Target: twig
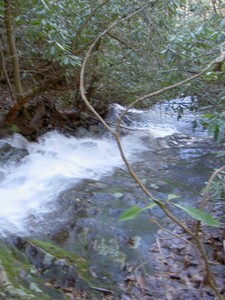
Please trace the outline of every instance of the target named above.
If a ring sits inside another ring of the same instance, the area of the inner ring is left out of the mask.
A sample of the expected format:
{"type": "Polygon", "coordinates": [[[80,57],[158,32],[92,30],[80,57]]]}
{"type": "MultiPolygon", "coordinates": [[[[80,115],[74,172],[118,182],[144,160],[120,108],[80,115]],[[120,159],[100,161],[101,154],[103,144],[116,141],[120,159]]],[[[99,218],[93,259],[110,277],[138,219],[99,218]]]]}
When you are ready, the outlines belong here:
{"type": "MultiPolygon", "coordinates": [[[[154,217],[152,217],[153,222],[160,228],[164,231],[172,235],[173,237],[168,238],[166,239],[178,238],[189,244],[194,247],[194,245],[190,242],[184,238],[179,235],[176,234],[171,231],[166,229],[158,223],[154,217]]],[[[163,239],[165,238],[161,238],[159,239],[163,239]]]]}
{"type": "Polygon", "coordinates": [[[100,292],[113,294],[114,293],[110,290],[103,288],[92,286],[88,286],[92,289],[100,292]]]}

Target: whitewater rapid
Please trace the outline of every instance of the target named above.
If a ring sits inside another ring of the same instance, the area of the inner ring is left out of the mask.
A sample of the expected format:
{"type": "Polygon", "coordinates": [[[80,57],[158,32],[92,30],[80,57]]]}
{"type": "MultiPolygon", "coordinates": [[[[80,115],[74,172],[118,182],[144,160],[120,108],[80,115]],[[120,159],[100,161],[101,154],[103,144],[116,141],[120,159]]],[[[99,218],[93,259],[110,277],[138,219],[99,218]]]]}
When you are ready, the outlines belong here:
{"type": "MultiPolygon", "coordinates": [[[[4,141],[18,148],[24,148],[29,152],[18,162],[8,162],[0,166],[0,234],[5,231],[26,233],[27,229],[26,220],[32,215],[38,215],[39,217],[47,211],[55,209],[55,202],[60,193],[83,179],[98,179],[113,172],[116,167],[124,167],[117,145],[113,138],[106,134],[100,137],[87,137],[79,138],[62,134],[56,131],[52,131],[44,135],[36,143],[30,143],[19,135],[15,135],[4,141]]],[[[160,113],[133,109],[129,113],[124,121],[127,127],[145,129],[145,131],[131,131],[122,137],[122,143],[127,159],[131,162],[137,161],[141,152],[146,151],[149,149],[144,142],[143,136],[161,137],[172,134],[178,131],[174,117],[165,117],[163,121],[160,113]]],[[[114,121],[118,115],[124,108],[118,104],[114,106],[113,120],[109,118],[109,120],[114,121]]]]}
{"type": "MultiPolygon", "coordinates": [[[[54,209],[54,201],[60,193],[62,191],[79,181],[86,178],[93,179],[99,179],[100,177],[113,171],[115,167],[123,167],[123,162],[120,156],[116,143],[110,137],[94,138],[78,138],[70,136],[66,136],[55,131],[45,134],[37,143],[25,143],[28,154],[20,162],[12,164],[11,162],[1,167],[2,179],[0,183],[0,227],[3,229],[10,229],[10,231],[27,231],[24,222],[27,216],[33,214],[40,214],[45,212],[50,209],[54,209]]],[[[136,155],[141,151],[147,150],[137,134],[131,134],[123,139],[124,149],[128,159],[134,160],[136,155]]],[[[13,139],[21,139],[21,136],[15,135],[13,139]]]]}

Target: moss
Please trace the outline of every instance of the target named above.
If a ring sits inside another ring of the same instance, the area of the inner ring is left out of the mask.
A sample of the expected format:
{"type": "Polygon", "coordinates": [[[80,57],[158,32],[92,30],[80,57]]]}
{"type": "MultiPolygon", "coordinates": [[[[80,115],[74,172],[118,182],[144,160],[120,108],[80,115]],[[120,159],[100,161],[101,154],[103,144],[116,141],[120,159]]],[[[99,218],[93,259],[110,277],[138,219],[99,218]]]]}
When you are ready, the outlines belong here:
{"type": "MultiPolygon", "coordinates": [[[[8,281],[6,284],[0,285],[0,290],[5,291],[6,291],[7,287],[8,286],[13,287],[9,289],[12,291],[14,290],[17,295],[17,291],[23,291],[25,296],[27,293],[26,299],[30,298],[31,297],[33,299],[40,299],[40,295],[39,295],[35,298],[35,296],[24,281],[21,277],[21,271],[25,272],[28,274],[30,274],[31,267],[28,260],[27,260],[26,256],[16,249],[15,248],[5,244],[1,241],[0,250],[0,261],[6,273],[8,281]]],[[[51,298],[47,297],[42,297],[43,300],[50,300],[51,298]]],[[[19,299],[22,297],[18,295],[19,299]]]]}
{"type": "Polygon", "coordinates": [[[36,246],[41,248],[46,252],[50,253],[51,254],[55,257],[59,259],[65,259],[69,262],[72,263],[77,262],[75,261],[82,258],[78,256],[67,251],[55,245],[50,242],[47,242],[39,240],[30,240],[30,242],[36,246]]]}
{"type": "Polygon", "coordinates": [[[46,252],[49,253],[58,259],[65,259],[68,263],[69,264],[74,264],[77,268],[78,273],[82,279],[83,279],[89,283],[90,283],[90,280],[88,272],[88,268],[86,260],[80,256],[71,253],[49,242],[47,242],[39,240],[30,240],[31,244],[32,243],[36,246],[42,249],[46,252]]]}
{"type": "Polygon", "coordinates": [[[18,250],[12,246],[10,246],[1,241],[0,248],[0,263],[3,267],[6,273],[8,281],[6,284],[0,284],[0,290],[11,300],[11,295],[7,291],[7,286],[10,287],[10,291],[15,292],[15,296],[12,296],[16,299],[20,299],[24,296],[19,295],[19,291],[23,291],[26,296],[22,299],[47,300],[56,299],[63,300],[68,298],[63,292],[59,290],[55,290],[54,288],[46,286],[43,280],[40,275],[32,276],[31,272],[32,267],[24,253],[22,253],[18,250]],[[30,289],[29,284],[33,282],[39,288],[41,292],[36,292],[30,289]],[[21,273],[27,273],[27,277],[31,276],[29,280],[21,278],[21,273]]]}
{"type": "MultiPolygon", "coordinates": [[[[21,289],[35,300],[39,299],[46,300],[56,299],[63,300],[68,298],[63,291],[59,289],[55,289],[54,286],[46,285],[45,280],[38,272],[34,277],[31,273],[32,267],[28,259],[24,253],[13,247],[3,244],[0,247],[0,259],[5,270],[7,274],[10,284],[16,289],[21,289]],[[37,293],[29,288],[29,283],[33,282],[41,291],[41,293],[37,293]],[[28,277],[33,276],[28,281],[21,278],[21,272],[27,273],[28,277]]],[[[27,242],[41,249],[45,252],[50,254],[57,259],[62,259],[66,261],[68,265],[75,266],[77,271],[77,274],[80,279],[79,284],[81,284],[82,289],[88,289],[87,286],[95,286],[101,288],[106,288],[106,282],[102,283],[97,279],[92,277],[89,271],[88,264],[86,260],[80,256],[69,252],[49,242],[44,241],[31,239],[27,242]]],[[[104,274],[109,279],[109,283],[107,279],[107,287],[115,289],[114,285],[110,279],[110,274],[104,274]]],[[[98,291],[95,295],[95,291],[89,290],[89,294],[94,294],[96,299],[98,299],[98,291]]],[[[0,290],[4,291],[4,287],[0,286],[0,290]]]]}
{"type": "Polygon", "coordinates": [[[0,259],[3,266],[6,272],[7,276],[9,280],[15,287],[19,287],[20,283],[19,276],[21,269],[24,270],[30,271],[30,266],[28,261],[26,257],[17,250],[15,248],[11,248],[7,245],[1,244],[0,247],[0,259]]]}

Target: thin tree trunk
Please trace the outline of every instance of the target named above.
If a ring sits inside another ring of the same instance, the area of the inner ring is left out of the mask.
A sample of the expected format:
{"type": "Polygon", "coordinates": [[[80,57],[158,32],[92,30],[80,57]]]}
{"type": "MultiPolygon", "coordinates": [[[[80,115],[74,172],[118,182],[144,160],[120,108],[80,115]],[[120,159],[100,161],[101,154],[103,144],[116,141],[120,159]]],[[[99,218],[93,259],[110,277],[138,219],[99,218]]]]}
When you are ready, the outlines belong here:
{"type": "Polygon", "coordinates": [[[15,88],[15,92],[16,100],[19,100],[20,97],[22,97],[23,93],[20,74],[20,69],[18,56],[15,42],[14,38],[12,20],[11,9],[10,0],[4,0],[5,10],[5,24],[7,36],[7,40],[10,54],[13,68],[13,73],[15,88]]]}

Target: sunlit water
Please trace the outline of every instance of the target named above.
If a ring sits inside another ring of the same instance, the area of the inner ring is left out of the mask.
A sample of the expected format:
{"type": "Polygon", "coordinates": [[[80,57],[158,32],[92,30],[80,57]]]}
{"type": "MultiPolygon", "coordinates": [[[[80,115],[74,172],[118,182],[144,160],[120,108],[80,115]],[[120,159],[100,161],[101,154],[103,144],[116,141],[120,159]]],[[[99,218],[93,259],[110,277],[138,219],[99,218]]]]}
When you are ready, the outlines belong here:
{"type": "MultiPolygon", "coordinates": [[[[6,230],[12,232],[21,232],[26,233],[25,219],[31,214],[40,215],[51,209],[54,209],[54,201],[63,190],[85,178],[98,179],[107,174],[112,173],[115,167],[123,167],[124,165],[116,144],[112,137],[106,135],[100,138],[78,138],[70,136],[66,136],[57,132],[53,131],[41,137],[37,143],[29,143],[18,134],[8,139],[7,142],[18,148],[26,148],[29,154],[25,156],[22,160],[16,163],[8,162],[0,167],[1,178],[0,185],[0,232],[2,233],[6,230]]],[[[147,150],[147,148],[142,139],[143,135],[150,135],[154,137],[162,137],[181,130],[174,114],[163,114],[159,111],[138,110],[132,109],[124,120],[124,124],[133,128],[145,129],[145,131],[134,131],[122,137],[122,144],[127,157],[131,162],[136,160],[138,156],[137,154],[147,150]]],[[[124,108],[115,104],[109,120],[114,121],[117,116],[124,108]]]]}

